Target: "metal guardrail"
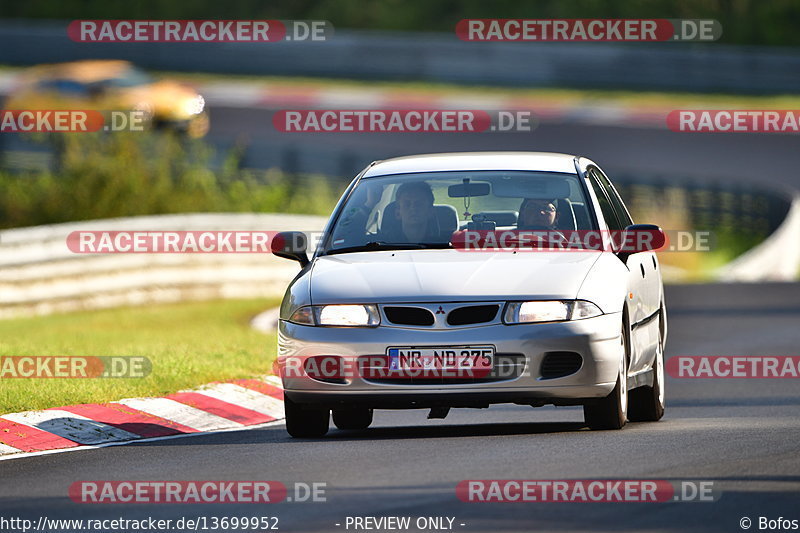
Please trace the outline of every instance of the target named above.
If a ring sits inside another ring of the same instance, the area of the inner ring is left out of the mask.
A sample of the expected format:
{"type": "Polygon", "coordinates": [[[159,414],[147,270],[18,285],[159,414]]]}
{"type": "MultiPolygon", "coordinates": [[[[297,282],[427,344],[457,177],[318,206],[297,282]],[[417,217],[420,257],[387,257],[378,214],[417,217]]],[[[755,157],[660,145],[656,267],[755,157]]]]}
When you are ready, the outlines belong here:
{"type": "Polygon", "coordinates": [[[744,47],[712,43],[696,44],[670,43],[476,43],[460,41],[455,34],[337,30],[331,40],[322,42],[234,43],[199,44],[167,43],[77,43],[68,39],[66,29],[69,21],[45,21],[5,20],[0,23],[0,63],[20,65],[93,58],[127,59],[147,68],[160,70],[398,80],[420,80],[455,83],[511,86],[650,89],[701,92],[761,93],[766,94],[795,93],[800,83],[800,53],[793,49],[744,47]]]}
{"type": "Polygon", "coordinates": [[[614,182],[627,204],[653,213],[666,206],[673,210],[682,212],[683,223],[688,227],[698,230],[709,230],[752,235],[763,239],[778,229],[785,221],[792,205],[792,197],[779,191],[770,190],[758,185],[741,182],[716,182],[698,183],[686,177],[637,176],[632,177],[623,175],[614,176],[614,182]]]}
{"type": "Polygon", "coordinates": [[[159,302],[169,302],[195,299],[276,297],[283,294],[287,285],[299,270],[298,264],[269,254],[247,253],[181,254],[77,254],[69,250],[66,237],[73,231],[99,230],[104,231],[187,231],[242,230],[275,231],[288,230],[319,231],[324,225],[326,217],[273,214],[195,214],[121,218],[7,230],[0,232],[0,318],[159,302]]]}

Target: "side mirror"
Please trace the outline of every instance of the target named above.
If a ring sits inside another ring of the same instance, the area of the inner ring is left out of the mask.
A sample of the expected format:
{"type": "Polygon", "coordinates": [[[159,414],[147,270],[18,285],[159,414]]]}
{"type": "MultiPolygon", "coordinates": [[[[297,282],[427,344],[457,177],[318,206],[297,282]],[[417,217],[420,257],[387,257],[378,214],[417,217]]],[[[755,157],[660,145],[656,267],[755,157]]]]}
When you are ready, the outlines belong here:
{"type": "Polygon", "coordinates": [[[303,232],[293,231],[287,231],[276,234],[271,241],[271,250],[274,255],[281,257],[298,261],[302,268],[309,264],[309,259],[307,255],[307,237],[303,232]]]}
{"type": "Polygon", "coordinates": [[[618,254],[626,257],[634,253],[649,251],[656,251],[666,246],[667,239],[666,234],[659,226],[650,224],[635,224],[627,227],[623,231],[621,235],[621,242],[619,242],[618,254]]]}

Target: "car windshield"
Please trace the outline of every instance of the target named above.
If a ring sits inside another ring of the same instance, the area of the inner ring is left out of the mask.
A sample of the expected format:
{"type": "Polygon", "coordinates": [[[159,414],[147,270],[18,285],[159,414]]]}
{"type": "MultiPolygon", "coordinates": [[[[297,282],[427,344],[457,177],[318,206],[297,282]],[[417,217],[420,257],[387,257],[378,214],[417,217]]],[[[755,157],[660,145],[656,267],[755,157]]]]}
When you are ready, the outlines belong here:
{"type": "Polygon", "coordinates": [[[109,88],[121,88],[134,87],[153,83],[153,79],[146,73],[136,68],[131,67],[131,68],[126,69],[115,76],[102,80],[97,83],[109,88]]]}
{"type": "Polygon", "coordinates": [[[153,79],[146,73],[134,67],[124,69],[117,73],[108,77],[90,81],[81,80],[73,78],[60,76],[52,77],[41,80],[36,84],[39,88],[47,90],[53,90],[63,94],[82,95],[88,94],[93,91],[103,90],[115,88],[123,88],[136,87],[153,83],[153,79]]]}
{"type": "Polygon", "coordinates": [[[362,179],[348,197],[323,245],[322,254],[392,249],[450,248],[454,234],[466,230],[541,230],[564,231],[595,229],[585,195],[576,174],[522,171],[458,171],[391,175],[362,179]]]}

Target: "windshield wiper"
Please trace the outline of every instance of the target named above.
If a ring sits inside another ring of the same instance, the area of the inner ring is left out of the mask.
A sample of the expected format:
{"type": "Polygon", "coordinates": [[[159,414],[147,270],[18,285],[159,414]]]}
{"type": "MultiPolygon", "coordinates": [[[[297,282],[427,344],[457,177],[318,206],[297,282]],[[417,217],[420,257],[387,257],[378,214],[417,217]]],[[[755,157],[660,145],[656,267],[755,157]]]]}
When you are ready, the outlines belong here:
{"type": "Polygon", "coordinates": [[[419,249],[424,248],[424,245],[413,243],[391,243],[383,241],[371,241],[366,244],[333,249],[326,251],[326,255],[331,255],[340,253],[344,253],[365,251],[394,250],[419,249]]]}
{"type": "Polygon", "coordinates": [[[324,255],[331,255],[345,253],[369,251],[392,250],[407,250],[426,249],[433,248],[438,249],[449,248],[452,246],[448,243],[391,243],[383,241],[372,241],[362,245],[331,249],[326,251],[324,255]]]}

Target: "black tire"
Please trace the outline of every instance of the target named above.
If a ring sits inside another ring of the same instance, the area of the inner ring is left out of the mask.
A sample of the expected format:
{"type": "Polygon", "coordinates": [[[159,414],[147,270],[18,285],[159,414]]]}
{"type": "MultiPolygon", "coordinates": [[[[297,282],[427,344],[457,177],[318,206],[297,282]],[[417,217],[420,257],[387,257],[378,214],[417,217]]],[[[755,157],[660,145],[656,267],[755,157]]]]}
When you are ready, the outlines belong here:
{"type": "Polygon", "coordinates": [[[622,335],[623,353],[615,387],[609,395],[604,398],[585,404],[583,408],[585,422],[592,430],[621,429],[627,423],[627,397],[628,339],[628,326],[623,322],[622,335]]]}
{"type": "Polygon", "coordinates": [[[284,397],[284,401],[286,420],[286,429],[291,436],[297,438],[315,438],[324,436],[328,431],[329,427],[330,413],[329,409],[312,408],[301,405],[294,402],[287,397],[284,397]]]}
{"type": "Polygon", "coordinates": [[[345,430],[363,430],[368,428],[372,422],[373,418],[373,410],[366,408],[347,408],[343,409],[333,409],[332,414],[333,422],[338,429],[345,430]]]}
{"type": "Polygon", "coordinates": [[[659,340],[656,357],[653,363],[653,386],[645,386],[639,387],[630,391],[628,416],[630,421],[637,422],[658,421],[663,417],[665,409],[664,382],[664,364],[663,343],[659,340]]]}

